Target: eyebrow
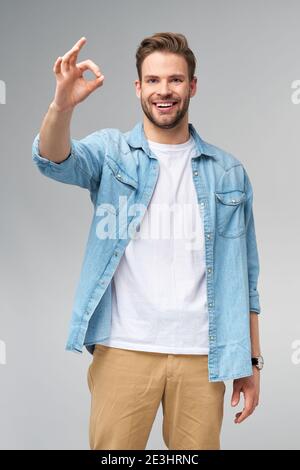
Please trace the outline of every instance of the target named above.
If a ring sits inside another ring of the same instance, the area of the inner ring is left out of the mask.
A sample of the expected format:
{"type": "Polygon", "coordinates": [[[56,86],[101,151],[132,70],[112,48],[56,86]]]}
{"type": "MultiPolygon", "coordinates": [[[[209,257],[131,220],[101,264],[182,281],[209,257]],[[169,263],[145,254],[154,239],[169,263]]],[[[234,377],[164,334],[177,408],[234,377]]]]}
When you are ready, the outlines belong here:
{"type": "MultiPolygon", "coordinates": [[[[185,78],[185,75],[181,74],[173,74],[168,77],[170,78],[176,77],[179,78],[185,78]]],[[[145,79],[152,78],[161,78],[155,75],[147,75],[143,78],[145,79]]]]}

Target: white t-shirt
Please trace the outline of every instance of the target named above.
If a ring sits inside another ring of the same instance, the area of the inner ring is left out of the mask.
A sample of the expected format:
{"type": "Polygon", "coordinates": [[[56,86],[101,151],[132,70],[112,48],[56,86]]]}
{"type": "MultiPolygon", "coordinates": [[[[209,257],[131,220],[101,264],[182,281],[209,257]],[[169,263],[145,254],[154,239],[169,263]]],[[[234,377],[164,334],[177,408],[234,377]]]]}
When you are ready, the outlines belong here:
{"type": "Polygon", "coordinates": [[[208,324],[204,235],[200,206],[197,201],[197,197],[192,176],[191,158],[196,155],[194,140],[190,134],[189,140],[180,144],[162,144],[148,140],[149,146],[159,162],[159,176],[149,205],[140,225],[140,230],[128,244],[112,279],[112,320],[110,337],[100,343],[113,347],[135,350],[179,354],[208,354],[208,324]]]}

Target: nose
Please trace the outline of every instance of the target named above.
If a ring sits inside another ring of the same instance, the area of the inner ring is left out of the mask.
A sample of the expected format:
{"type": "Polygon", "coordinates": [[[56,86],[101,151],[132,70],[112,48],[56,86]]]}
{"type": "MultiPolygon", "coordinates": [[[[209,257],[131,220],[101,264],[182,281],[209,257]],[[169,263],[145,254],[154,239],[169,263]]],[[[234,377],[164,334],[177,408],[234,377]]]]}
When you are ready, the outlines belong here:
{"type": "Polygon", "coordinates": [[[157,94],[161,96],[168,95],[170,94],[170,89],[169,84],[167,80],[162,80],[160,84],[159,89],[157,93],[157,94]]]}

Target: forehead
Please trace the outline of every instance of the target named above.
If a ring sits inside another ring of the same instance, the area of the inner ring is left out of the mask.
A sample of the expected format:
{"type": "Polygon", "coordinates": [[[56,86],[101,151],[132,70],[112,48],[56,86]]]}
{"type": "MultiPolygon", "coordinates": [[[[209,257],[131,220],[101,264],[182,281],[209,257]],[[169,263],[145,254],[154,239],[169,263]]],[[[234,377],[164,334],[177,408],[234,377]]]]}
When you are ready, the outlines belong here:
{"type": "Polygon", "coordinates": [[[148,55],[144,60],[142,64],[142,71],[143,75],[156,75],[161,77],[176,74],[188,74],[188,68],[187,63],[184,57],[173,53],[156,51],[148,55]]]}

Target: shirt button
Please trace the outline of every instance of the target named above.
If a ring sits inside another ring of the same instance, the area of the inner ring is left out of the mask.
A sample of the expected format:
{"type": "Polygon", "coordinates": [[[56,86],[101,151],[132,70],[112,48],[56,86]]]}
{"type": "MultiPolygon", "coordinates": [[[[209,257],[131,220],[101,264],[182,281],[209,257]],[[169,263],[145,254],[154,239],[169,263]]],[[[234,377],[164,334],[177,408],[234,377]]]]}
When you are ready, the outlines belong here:
{"type": "Polygon", "coordinates": [[[214,336],[210,336],[210,340],[214,340],[216,338],[214,336]]]}
{"type": "Polygon", "coordinates": [[[198,176],[198,171],[196,169],[194,172],[195,177],[196,176],[198,176]]]}
{"type": "Polygon", "coordinates": [[[211,239],[211,234],[208,233],[206,236],[208,240],[211,239]]]}
{"type": "Polygon", "coordinates": [[[205,202],[201,202],[200,204],[202,208],[203,207],[205,206],[205,202]]]}
{"type": "Polygon", "coordinates": [[[213,305],[213,303],[211,302],[207,305],[210,307],[214,306],[213,305]]]}
{"type": "Polygon", "coordinates": [[[210,274],[212,272],[212,268],[210,267],[208,267],[207,272],[210,274]]]}
{"type": "Polygon", "coordinates": [[[117,176],[119,179],[123,179],[122,178],[121,174],[117,174],[117,176]]]}
{"type": "Polygon", "coordinates": [[[116,252],[113,254],[117,257],[118,256],[118,252],[116,252]]]}

